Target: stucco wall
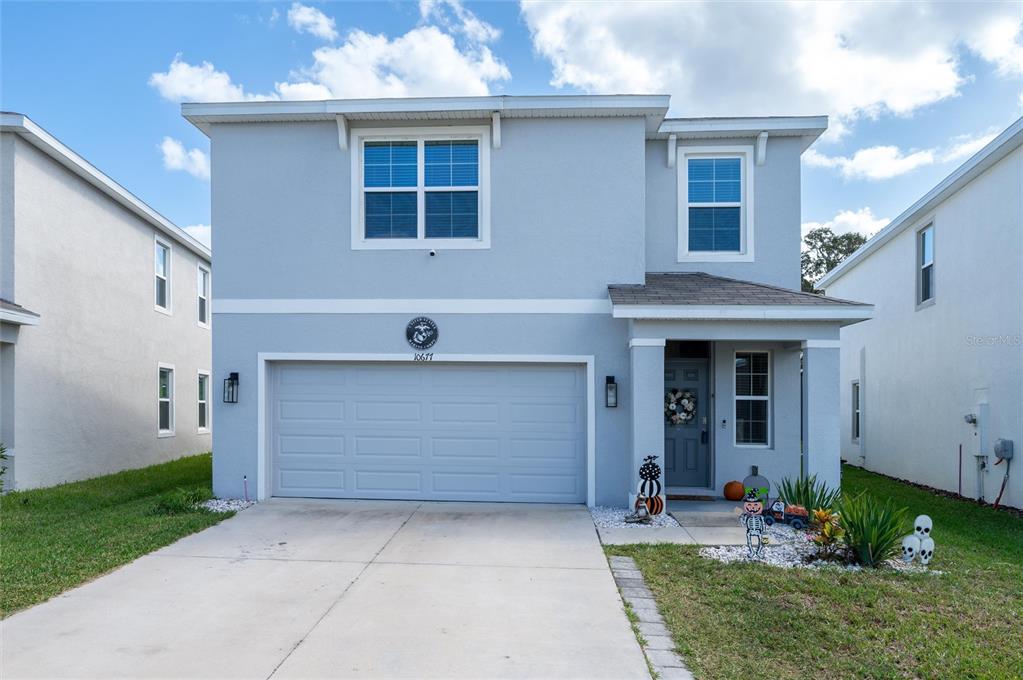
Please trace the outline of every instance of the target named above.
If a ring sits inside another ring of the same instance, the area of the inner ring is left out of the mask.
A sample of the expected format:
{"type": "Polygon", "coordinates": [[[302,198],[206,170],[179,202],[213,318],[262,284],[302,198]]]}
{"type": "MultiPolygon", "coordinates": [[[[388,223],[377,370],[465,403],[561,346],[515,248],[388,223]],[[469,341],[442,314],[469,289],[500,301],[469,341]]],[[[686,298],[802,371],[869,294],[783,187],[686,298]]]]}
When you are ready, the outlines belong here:
{"type": "MultiPolygon", "coordinates": [[[[954,491],[959,490],[959,446],[963,451],[961,490],[967,496],[975,495],[977,476],[974,454],[980,449],[980,430],[964,422],[964,414],[979,412],[978,403],[987,401],[990,417],[987,427],[988,451],[996,438],[1014,439],[1018,451],[1023,445],[1023,307],[1023,191],[1023,149],[1018,149],[948,199],[933,212],[880,248],[828,287],[827,294],[875,304],[875,319],[842,330],[841,373],[842,457],[879,472],[954,491]],[[935,304],[916,309],[916,232],[934,221],[935,304]],[[851,382],[861,379],[862,430],[859,444],[851,440],[851,382]]],[[[1004,464],[982,473],[986,499],[993,501],[1004,474],[1004,464]]],[[[1012,475],[1002,503],[1023,507],[1023,475],[1012,475]]]]}
{"type": "MultiPolygon", "coordinates": [[[[753,169],[754,258],[753,262],[678,262],[678,167],[667,168],[667,144],[663,141],[646,141],[646,262],[648,271],[702,271],[710,274],[798,289],[800,285],[800,157],[803,143],[801,139],[772,137],[768,139],[765,163],[753,169]]],[[[680,147],[695,146],[753,146],[751,140],[713,140],[679,143],[680,147]]]]}
{"type": "Polygon", "coordinates": [[[15,257],[18,302],[41,315],[40,325],[22,328],[16,348],[16,389],[15,410],[16,442],[15,481],[19,488],[44,486],[147,465],[210,449],[210,436],[197,434],[197,370],[211,368],[211,332],[197,325],[197,257],[178,244],[172,251],[173,316],[154,311],[154,229],[114,203],[19,137],[14,143],[15,257]],[[176,436],[157,438],[157,363],[173,363],[176,370],[176,436]]]}

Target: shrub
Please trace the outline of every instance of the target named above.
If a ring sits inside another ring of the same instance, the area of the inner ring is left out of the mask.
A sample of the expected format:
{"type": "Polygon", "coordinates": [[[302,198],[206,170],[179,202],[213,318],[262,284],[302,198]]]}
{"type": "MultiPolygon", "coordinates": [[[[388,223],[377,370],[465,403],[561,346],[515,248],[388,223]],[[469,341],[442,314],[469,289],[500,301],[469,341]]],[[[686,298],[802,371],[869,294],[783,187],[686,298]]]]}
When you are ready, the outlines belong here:
{"type": "Polygon", "coordinates": [[[199,504],[213,497],[209,488],[199,487],[179,488],[158,497],[152,513],[162,515],[173,515],[191,512],[209,512],[204,508],[200,508],[199,504]]]}
{"type": "Polygon", "coordinates": [[[818,546],[818,555],[820,559],[834,559],[840,545],[845,532],[840,523],[840,515],[829,510],[819,509],[813,511],[811,522],[811,529],[812,533],[810,540],[818,546]]]}
{"type": "Polygon", "coordinates": [[[826,483],[817,481],[816,475],[808,477],[793,478],[784,478],[779,485],[779,493],[781,498],[786,504],[803,506],[808,512],[812,513],[816,510],[821,509],[830,511],[834,509],[840,498],[840,491],[836,489],[830,489],[826,483]]]}
{"type": "Polygon", "coordinates": [[[861,565],[874,568],[879,566],[899,549],[907,524],[907,508],[896,508],[891,498],[882,503],[873,496],[865,492],[855,497],[843,499],[840,504],[841,521],[844,529],[843,540],[852,557],[861,565]]]}

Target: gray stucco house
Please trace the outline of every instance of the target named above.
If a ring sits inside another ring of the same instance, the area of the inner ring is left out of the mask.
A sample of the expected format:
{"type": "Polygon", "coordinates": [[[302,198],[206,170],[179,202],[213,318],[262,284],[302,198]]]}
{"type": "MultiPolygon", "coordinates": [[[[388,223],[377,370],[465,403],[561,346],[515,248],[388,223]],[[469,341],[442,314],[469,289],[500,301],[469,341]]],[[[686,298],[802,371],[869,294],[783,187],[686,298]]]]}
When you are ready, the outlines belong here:
{"type": "Polygon", "coordinates": [[[1017,452],[1023,441],[1023,255],[1023,117],[960,166],[821,280],[828,293],[869,301],[877,307],[872,320],[843,329],[841,356],[842,457],[872,470],[992,502],[1001,495],[1001,504],[1023,507],[1023,477],[1017,472],[1019,463],[998,462],[994,445],[999,439],[1012,441],[1017,452]]]}
{"type": "Polygon", "coordinates": [[[4,489],[47,486],[155,463],[211,449],[211,252],[21,113],[1,113],[0,118],[0,440],[9,450],[4,489]]]}
{"type": "Polygon", "coordinates": [[[384,498],[625,504],[639,481],[635,472],[648,454],[660,457],[668,492],[719,495],[724,482],[745,477],[754,465],[772,479],[812,472],[834,485],[839,481],[839,328],[870,317],[871,306],[800,293],[800,155],[826,128],[826,118],[666,119],[669,97],[628,95],[446,98],[184,104],[183,115],[211,138],[213,221],[216,225],[215,379],[238,375],[238,402],[221,404],[214,415],[214,487],[218,495],[384,498]],[[672,389],[695,407],[675,424],[667,424],[664,402],[672,389]]]}

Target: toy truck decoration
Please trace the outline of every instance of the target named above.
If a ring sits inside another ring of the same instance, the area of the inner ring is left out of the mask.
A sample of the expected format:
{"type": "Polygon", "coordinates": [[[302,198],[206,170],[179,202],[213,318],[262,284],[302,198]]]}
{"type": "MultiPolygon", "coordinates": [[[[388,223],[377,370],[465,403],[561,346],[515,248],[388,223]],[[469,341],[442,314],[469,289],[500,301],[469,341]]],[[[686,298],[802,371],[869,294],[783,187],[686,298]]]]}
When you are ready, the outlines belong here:
{"type": "Polygon", "coordinates": [[[809,513],[803,506],[797,505],[787,505],[781,499],[777,499],[763,514],[765,523],[770,526],[777,522],[788,524],[797,530],[805,529],[809,524],[809,513]]]}

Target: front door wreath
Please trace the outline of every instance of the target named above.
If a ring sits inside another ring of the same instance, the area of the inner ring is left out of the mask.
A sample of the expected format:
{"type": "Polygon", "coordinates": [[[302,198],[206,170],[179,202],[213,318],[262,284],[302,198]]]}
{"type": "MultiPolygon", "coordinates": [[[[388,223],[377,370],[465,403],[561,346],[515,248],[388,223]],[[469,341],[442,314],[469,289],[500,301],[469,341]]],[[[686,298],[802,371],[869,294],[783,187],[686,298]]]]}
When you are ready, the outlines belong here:
{"type": "Polygon", "coordinates": [[[692,391],[673,388],[665,394],[664,411],[666,423],[673,426],[686,425],[695,418],[696,406],[696,396],[692,391]]]}

